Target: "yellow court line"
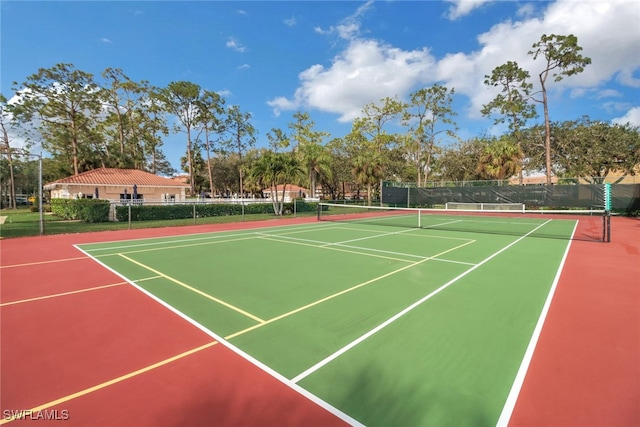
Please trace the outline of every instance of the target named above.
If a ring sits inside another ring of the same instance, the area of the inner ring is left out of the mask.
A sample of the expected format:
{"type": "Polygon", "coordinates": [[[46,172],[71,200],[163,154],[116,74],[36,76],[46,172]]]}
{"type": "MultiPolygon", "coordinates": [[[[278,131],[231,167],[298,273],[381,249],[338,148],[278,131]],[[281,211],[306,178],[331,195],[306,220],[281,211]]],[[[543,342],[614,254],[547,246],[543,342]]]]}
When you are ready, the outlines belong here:
{"type": "Polygon", "coordinates": [[[129,282],[120,282],[117,283],[95,287],[61,293],[48,295],[21,300],[10,302],[0,304],[0,307],[19,304],[29,302],[47,299],[63,296],[81,293],[91,291],[113,287],[123,285],[129,282]]]}
{"type": "Polygon", "coordinates": [[[44,261],[20,264],[6,265],[0,266],[0,269],[7,268],[21,267],[28,266],[38,265],[52,263],[71,261],[85,259],[89,260],[91,258],[84,256],[82,257],[78,257],[61,259],[44,261]]]}
{"type": "MultiPolygon", "coordinates": [[[[213,346],[219,342],[215,341],[209,343],[169,358],[143,368],[121,376],[86,389],[38,406],[29,410],[23,411],[23,413],[35,413],[66,402],[99,390],[147,372],[185,357],[213,346]]],[[[16,417],[0,419],[0,425],[13,421],[18,418],[16,417]]]]}
{"type": "Polygon", "coordinates": [[[227,340],[231,339],[271,323],[302,311],[324,302],[362,287],[390,276],[443,255],[450,252],[458,249],[475,242],[475,240],[470,241],[432,256],[413,263],[390,272],[372,279],[336,293],[286,313],[265,321],[265,322],[245,329],[224,337],[227,340]]]}
{"type": "Polygon", "coordinates": [[[133,280],[131,281],[133,282],[140,282],[162,278],[162,276],[152,276],[144,278],[133,280]]]}
{"type": "Polygon", "coordinates": [[[118,254],[119,256],[162,277],[175,283],[187,289],[224,306],[244,315],[260,323],[264,323],[264,320],[226,302],[210,295],[200,290],[190,286],[180,281],[162,273],[123,254],[118,254]]]}
{"type": "Polygon", "coordinates": [[[325,249],[354,254],[385,259],[403,262],[409,263],[410,262],[414,262],[409,260],[380,255],[373,254],[364,252],[354,251],[339,248],[330,246],[322,245],[316,245],[308,243],[299,242],[282,239],[272,238],[264,236],[260,236],[259,239],[269,240],[282,243],[302,245],[321,249],[325,249]]]}

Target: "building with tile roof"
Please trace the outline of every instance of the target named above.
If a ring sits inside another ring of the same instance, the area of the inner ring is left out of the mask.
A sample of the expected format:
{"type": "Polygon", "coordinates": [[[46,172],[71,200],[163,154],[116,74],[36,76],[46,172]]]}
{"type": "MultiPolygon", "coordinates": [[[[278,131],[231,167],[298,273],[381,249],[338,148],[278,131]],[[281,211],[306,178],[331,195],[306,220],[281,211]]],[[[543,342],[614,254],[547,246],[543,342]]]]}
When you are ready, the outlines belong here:
{"type": "MultiPolygon", "coordinates": [[[[284,202],[290,202],[297,198],[308,198],[310,193],[309,189],[292,184],[288,184],[284,193],[284,202]]],[[[270,188],[266,188],[262,190],[263,196],[265,198],[271,198],[274,188],[272,187],[270,188]]],[[[278,198],[282,198],[283,190],[284,186],[281,184],[274,187],[278,194],[278,198]]]]}
{"type": "Polygon", "coordinates": [[[77,198],[95,198],[113,200],[128,200],[135,199],[139,200],[160,201],[167,200],[184,201],[188,185],[172,179],[159,176],[142,170],[132,169],[99,168],[58,180],[44,185],[44,189],[51,192],[51,198],[60,198],[64,199],[77,198]]]}

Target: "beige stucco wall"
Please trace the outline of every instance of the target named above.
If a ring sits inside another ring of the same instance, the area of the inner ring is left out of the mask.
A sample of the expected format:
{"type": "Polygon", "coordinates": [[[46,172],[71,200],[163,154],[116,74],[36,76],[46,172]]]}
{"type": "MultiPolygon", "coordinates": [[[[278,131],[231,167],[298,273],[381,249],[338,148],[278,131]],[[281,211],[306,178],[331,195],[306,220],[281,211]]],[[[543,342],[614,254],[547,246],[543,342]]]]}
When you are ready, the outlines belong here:
{"type": "MultiPolygon", "coordinates": [[[[119,200],[125,189],[130,196],[133,192],[133,188],[124,186],[102,185],[63,184],[56,184],[51,191],[51,198],[71,199],[74,198],[89,197],[93,199],[96,187],[98,189],[99,199],[114,200],[119,200]]],[[[152,202],[162,201],[166,199],[168,194],[170,199],[171,195],[177,201],[185,201],[185,188],[167,187],[152,187],[138,186],[138,193],[145,201],[152,202]]]]}

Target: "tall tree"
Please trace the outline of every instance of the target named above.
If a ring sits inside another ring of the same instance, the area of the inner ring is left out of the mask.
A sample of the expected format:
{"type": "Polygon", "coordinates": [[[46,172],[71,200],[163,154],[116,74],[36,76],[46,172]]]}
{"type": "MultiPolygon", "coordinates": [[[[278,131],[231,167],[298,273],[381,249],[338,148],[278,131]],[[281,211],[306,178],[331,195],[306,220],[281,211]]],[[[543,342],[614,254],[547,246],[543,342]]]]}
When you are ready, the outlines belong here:
{"type": "Polygon", "coordinates": [[[175,170],[160,149],[163,144],[162,136],[168,136],[169,132],[162,102],[159,97],[157,88],[150,86],[146,88],[143,100],[132,113],[140,118],[137,122],[143,123],[140,132],[140,138],[143,146],[148,170],[155,174],[160,173],[167,175],[175,173],[175,170]]]}
{"type": "MultiPolygon", "coordinates": [[[[15,209],[16,207],[15,181],[14,172],[12,146],[11,148],[9,135],[7,127],[5,123],[9,121],[10,114],[7,99],[0,93],[0,128],[2,132],[2,152],[6,155],[9,173],[9,198],[11,207],[15,209]]],[[[2,197],[3,193],[0,193],[0,197],[2,197]]]]}
{"type": "MultiPolygon", "coordinates": [[[[533,86],[528,80],[530,76],[528,72],[519,67],[516,62],[510,61],[495,68],[490,76],[486,75],[484,84],[488,86],[501,87],[502,91],[490,103],[483,105],[481,112],[484,116],[490,116],[496,112],[500,114],[495,120],[496,125],[508,121],[509,129],[513,135],[520,152],[522,152],[522,128],[526,125],[527,121],[537,116],[534,105],[530,103],[532,97],[531,93],[533,86]]],[[[523,181],[524,157],[520,161],[518,167],[519,182],[522,186],[523,181]]]]}
{"type": "Polygon", "coordinates": [[[271,131],[267,132],[267,137],[269,142],[269,146],[274,152],[278,152],[282,149],[290,147],[290,138],[282,129],[276,128],[272,128],[271,131]]]}
{"type": "Polygon", "coordinates": [[[489,143],[489,139],[485,137],[478,137],[463,141],[447,147],[437,161],[440,181],[471,181],[483,178],[478,171],[479,160],[482,156],[486,147],[489,143]]]}
{"type": "Polygon", "coordinates": [[[315,123],[311,119],[308,113],[304,112],[297,112],[294,116],[296,121],[288,125],[293,132],[291,137],[296,143],[294,149],[307,173],[308,177],[310,190],[312,199],[316,197],[317,182],[319,177],[328,177],[331,172],[329,165],[329,157],[325,148],[322,144],[323,139],[329,135],[327,132],[318,131],[314,130],[315,123]]]}
{"type": "Polygon", "coordinates": [[[332,199],[345,199],[348,193],[353,189],[351,184],[353,183],[352,164],[353,153],[349,150],[349,146],[344,138],[335,138],[328,142],[326,146],[330,160],[329,164],[331,169],[331,173],[327,180],[324,181],[323,186],[325,193],[330,195],[332,199]]]}
{"type": "Polygon", "coordinates": [[[215,142],[219,139],[224,131],[224,121],[222,116],[224,112],[223,104],[224,100],[219,94],[209,91],[205,91],[198,103],[200,113],[198,118],[198,122],[204,133],[204,147],[206,154],[206,165],[210,190],[212,193],[214,189],[211,152],[215,150],[216,146],[215,142]],[[216,139],[212,139],[214,136],[216,139]]]}
{"type": "Polygon", "coordinates": [[[452,108],[453,96],[455,92],[454,88],[449,89],[445,86],[437,84],[430,87],[421,89],[411,94],[411,101],[404,114],[403,119],[404,123],[409,125],[415,141],[412,145],[415,149],[415,158],[417,166],[418,181],[420,185],[422,175],[425,181],[429,180],[430,169],[436,153],[438,138],[442,135],[447,135],[452,138],[456,137],[457,127],[454,117],[456,113],[452,108]]]}
{"type": "Polygon", "coordinates": [[[72,64],[62,63],[48,69],[40,69],[37,73],[29,76],[23,84],[14,83],[14,91],[19,96],[14,111],[14,117],[21,122],[29,122],[37,129],[42,143],[42,147],[53,155],[61,155],[68,161],[73,173],[83,172],[81,155],[89,155],[97,150],[96,143],[101,140],[101,135],[96,132],[96,128],[102,119],[102,90],[95,82],[92,74],[76,70],[72,64]]]}
{"type": "Polygon", "coordinates": [[[579,46],[577,37],[572,34],[569,35],[543,34],[540,40],[532,45],[532,49],[528,53],[535,60],[541,57],[544,59],[544,67],[539,76],[541,88],[542,99],[535,101],[543,103],[545,128],[545,160],[547,184],[551,185],[551,175],[552,171],[551,166],[551,134],[546,83],[550,74],[555,82],[561,81],[565,77],[581,73],[587,65],[591,63],[591,58],[582,56],[580,52],[584,49],[579,46]]]}
{"type": "Polygon", "coordinates": [[[368,159],[366,163],[370,163],[369,160],[375,159],[376,168],[364,168],[363,170],[375,171],[378,179],[380,195],[382,192],[382,186],[388,158],[387,154],[391,147],[396,144],[398,139],[397,135],[388,132],[387,127],[399,118],[406,106],[403,102],[399,101],[396,97],[392,98],[387,97],[382,99],[377,103],[372,103],[365,106],[362,111],[364,117],[356,118],[353,123],[351,132],[347,140],[355,143],[359,151],[371,151],[375,153],[375,156],[364,156],[361,160],[368,159]]]}
{"type": "Polygon", "coordinates": [[[640,128],[628,124],[622,125],[584,118],[552,125],[553,138],[552,147],[554,151],[554,162],[565,175],[572,177],[578,177],[594,183],[602,183],[609,174],[616,172],[620,174],[620,181],[627,175],[635,175],[640,164],[640,128]]]}
{"type": "Polygon", "coordinates": [[[183,164],[189,175],[190,194],[195,196],[195,180],[193,150],[194,143],[192,137],[192,133],[197,123],[199,111],[198,105],[201,93],[201,88],[197,84],[185,81],[170,82],[168,87],[158,90],[158,97],[162,102],[166,111],[176,117],[180,125],[173,128],[177,131],[185,131],[187,138],[186,160],[183,164]]]}
{"type": "MultiPolygon", "coordinates": [[[[107,115],[103,123],[105,135],[109,135],[117,147],[117,158],[115,162],[118,166],[130,168],[135,167],[135,163],[140,167],[143,159],[141,154],[137,162],[133,160],[133,153],[137,151],[138,140],[134,135],[136,128],[136,123],[131,121],[137,102],[138,94],[140,90],[139,86],[123,73],[122,69],[107,68],[101,75],[109,83],[104,92],[104,101],[107,115]]],[[[112,156],[111,149],[107,146],[105,151],[108,158],[112,156]]]]}
{"type": "Polygon", "coordinates": [[[229,149],[234,151],[238,154],[240,163],[238,168],[239,180],[240,197],[243,197],[244,190],[243,185],[243,157],[247,150],[255,145],[257,131],[251,123],[251,113],[242,113],[239,106],[233,105],[227,111],[227,116],[224,127],[229,137],[223,144],[229,149]]]}

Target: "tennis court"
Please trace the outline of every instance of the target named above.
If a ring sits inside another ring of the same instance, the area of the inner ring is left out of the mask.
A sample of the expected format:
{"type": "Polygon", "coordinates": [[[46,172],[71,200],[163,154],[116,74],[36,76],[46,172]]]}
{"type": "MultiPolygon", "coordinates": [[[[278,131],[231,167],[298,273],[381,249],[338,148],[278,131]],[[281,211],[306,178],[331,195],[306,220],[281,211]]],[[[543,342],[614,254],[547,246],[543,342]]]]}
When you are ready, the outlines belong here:
{"type": "MultiPolygon", "coordinates": [[[[348,423],[375,426],[398,425],[493,425],[508,420],[556,284],[578,221],[550,217],[434,217],[416,227],[408,212],[383,213],[336,216],[327,221],[295,225],[78,245],[79,249],[207,333],[232,350],[285,383],[293,383],[348,423]]],[[[597,219],[593,229],[602,230],[597,219]]]]}

